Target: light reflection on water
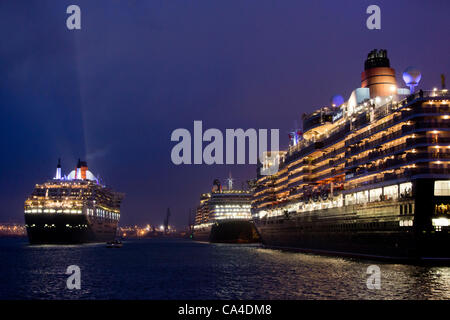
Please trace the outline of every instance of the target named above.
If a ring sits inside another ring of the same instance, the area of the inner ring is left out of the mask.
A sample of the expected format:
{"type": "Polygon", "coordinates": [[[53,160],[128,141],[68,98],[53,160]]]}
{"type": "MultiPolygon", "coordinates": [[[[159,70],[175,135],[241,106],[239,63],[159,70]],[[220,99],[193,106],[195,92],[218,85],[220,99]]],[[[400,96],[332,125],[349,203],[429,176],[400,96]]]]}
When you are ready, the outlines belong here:
{"type": "Polygon", "coordinates": [[[189,241],[156,239],[125,242],[121,249],[108,249],[102,244],[63,246],[28,246],[26,240],[0,239],[0,299],[450,299],[450,267],[440,267],[401,265],[304,254],[265,249],[257,245],[233,245],[198,243],[189,241]],[[81,267],[81,290],[66,290],[66,267],[73,264],[81,267]],[[381,269],[381,290],[369,290],[366,285],[368,265],[377,264],[381,269]]]}

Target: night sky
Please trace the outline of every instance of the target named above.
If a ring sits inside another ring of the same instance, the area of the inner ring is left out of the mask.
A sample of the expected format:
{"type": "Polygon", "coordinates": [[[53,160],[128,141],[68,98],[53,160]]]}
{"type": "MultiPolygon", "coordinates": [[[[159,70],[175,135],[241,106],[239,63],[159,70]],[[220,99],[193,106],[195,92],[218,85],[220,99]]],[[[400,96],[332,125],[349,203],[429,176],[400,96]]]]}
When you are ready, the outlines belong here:
{"type": "Polygon", "coordinates": [[[23,222],[23,203],[36,184],[53,177],[58,157],[62,158],[63,174],[75,168],[78,158],[86,159],[91,170],[116,190],[127,194],[122,206],[121,224],[161,224],[168,206],[172,212],[172,223],[180,227],[187,225],[189,209],[197,206],[200,193],[209,191],[215,177],[224,181],[230,171],[238,184],[257,175],[255,165],[172,165],[170,154],[175,143],[170,141],[170,134],[177,128],[185,128],[193,132],[193,120],[202,120],[204,129],[217,128],[224,132],[228,128],[279,128],[282,148],[288,145],[287,133],[303,113],[328,104],[332,95],[341,94],[346,100],[353,89],[359,86],[365,58],[371,49],[387,49],[392,67],[396,69],[399,84],[403,85],[400,75],[407,66],[414,65],[422,71],[421,87],[428,89],[440,86],[440,74],[445,72],[450,86],[450,4],[449,0],[385,1],[214,0],[153,0],[25,1],[1,0],[0,5],[0,204],[0,222],[23,222]],[[80,5],[82,14],[82,30],[70,31],[66,28],[66,8],[71,4],[80,5]],[[381,30],[367,30],[365,9],[373,3],[381,7],[381,30]]]}

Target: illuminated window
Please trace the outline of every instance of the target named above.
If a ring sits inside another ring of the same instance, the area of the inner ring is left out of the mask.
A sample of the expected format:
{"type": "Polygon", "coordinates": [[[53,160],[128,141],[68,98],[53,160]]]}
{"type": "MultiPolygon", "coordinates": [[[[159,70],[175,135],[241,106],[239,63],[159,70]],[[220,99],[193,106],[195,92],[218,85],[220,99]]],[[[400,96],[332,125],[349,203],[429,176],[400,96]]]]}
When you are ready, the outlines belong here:
{"type": "Polygon", "coordinates": [[[382,192],[382,188],[378,188],[370,190],[370,202],[380,201],[381,199],[382,192]]]}
{"type": "Polygon", "coordinates": [[[357,193],[357,202],[358,204],[367,203],[369,198],[369,193],[366,189],[366,191],[362,191],[357,193]]]}
{"type": "Polygon", "coordinates": [[[440,203],[442,204],[435,204],[435,212],[434,210],[435,215],[449,215],[450,213],[450,204],[444,203],[440,203]]]}
{"type": "Polygon", "coordinates": [[[410,182],[406,182],[408,183],[404,183],[400,184],[400,197],[403,198],[412,196],[412,183],[410,182]]]}
{"type": "Polygon", "coordinates": [[[384,195],[386,200],[393,200],[398,199],[398,187],[397,185],[394,185],[390,186],[384,187],[384,195]]]}
{"type": "Polygon", "coordinates": [[[434,190],[434,195],[437,196],[450,196],[450,180],[441,180],[439,181],[435,181],[434,190]]]}
{"type": "Polygon", "coordinates": [[[434,195],[437,196],[450,196],[450,180],[439,180],[434,182],[434,195]]]}

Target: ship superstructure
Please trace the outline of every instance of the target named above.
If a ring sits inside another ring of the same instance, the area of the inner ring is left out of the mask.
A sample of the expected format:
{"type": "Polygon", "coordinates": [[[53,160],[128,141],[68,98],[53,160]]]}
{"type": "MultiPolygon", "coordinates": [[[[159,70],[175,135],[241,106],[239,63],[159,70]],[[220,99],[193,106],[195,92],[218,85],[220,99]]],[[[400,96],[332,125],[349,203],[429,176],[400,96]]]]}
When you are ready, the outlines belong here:
{"type": "Polygon", "coordinates": [[[215,179],[212,192],[202,194],[200,198],[200,205],[198,206],[193,229],[193,235],[194,239],[198,240],[216,242],[253,242],[258,240],[258,236],[252,222],[251,209],[252,192],[245,190],[237,190],[232,188],[232,180],[229,180],[228,189],[223,191],[219,180],[215,179]]]}
{"type": "Polygon", "coordinates": [[[60,160],[58,163],[55,178],[44,183],[36,185],[31,195],[27,199],[24,206],[26,227],[30,243],[34,244],[49,243],[68,243],[101,242],[114,240],[120,216],[120,205],[124,195],[113,191],[104,185],[88,170],[87,163],[79,160],[76,168],[66,176],[62,176],[60,160]]]}
{"type": "MultiPolygon", "coordinates": [[[[423,257],[450,258],[449,236],[450,214],[450,106],[450,97],[444,83],[440,90],[410,92],[417,86],[421,76],[416,70],[409,69],[402,75],[410,89],[399,88],[385,50],[369,52],[362,75],[361,87],[354,90],[347,101],[337,99],[331,104],[303,117],[303,133],[300,139],[292,140],[287,151],[279,152],[279,169],[274,175],[258,176],[252,204],[253,218],[264,243],[269,246],[294,248],[307,251],[388,257],[419,258],[423,257]]],[[[260,167],[268,166],[263,162],[260,167]]]]}

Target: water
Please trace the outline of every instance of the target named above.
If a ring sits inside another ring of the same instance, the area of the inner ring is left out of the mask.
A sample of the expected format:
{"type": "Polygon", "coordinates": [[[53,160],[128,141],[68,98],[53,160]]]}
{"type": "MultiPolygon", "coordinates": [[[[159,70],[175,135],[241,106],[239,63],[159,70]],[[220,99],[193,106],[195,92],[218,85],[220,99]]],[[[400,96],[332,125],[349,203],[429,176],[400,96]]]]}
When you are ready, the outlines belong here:
{"type": "Polygon", "coordinates": [[[4,239],[0,240],[0,299],[450,299],[450,267],[433,267],[389,264],[287,252],[265,249],[258,245],[236,245],[199,243],[186,240],[169,240],[161,239],[126,241],[121,249],[106,248],[104,244],[64,246],[29,246],[26,239],[4,239]],[[66,290],[66,267],[74,264],[81,268],[81,290],[66,290]],[[381,290],[367,290],[367,267],[376,263],[381,269],[381,290]]]}

